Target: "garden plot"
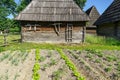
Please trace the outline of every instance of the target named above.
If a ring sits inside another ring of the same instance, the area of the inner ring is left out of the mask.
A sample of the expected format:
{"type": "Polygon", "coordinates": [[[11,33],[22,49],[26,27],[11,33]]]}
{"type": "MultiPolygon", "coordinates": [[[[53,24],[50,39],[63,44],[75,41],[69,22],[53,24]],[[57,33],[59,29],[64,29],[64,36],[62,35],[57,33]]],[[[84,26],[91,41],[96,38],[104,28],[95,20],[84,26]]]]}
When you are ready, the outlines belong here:
{"type": "Polygon", "coordinates": [[[0,54],[0,80],[31,80],[32,78],[32,70],[34,65],[35,53],[34,55],[35,51],[33,50],[29,51],[31,52],[27,51],[21,51],[23,52],[19,51],[8,51],[1,53],[0,54]]]}
{"type": "Polygon", "coordinates": [[[66,55],[69,56],[69,57],[76,65],[80,70],[82,74],[86,75],[87,79],[88,80],[120,80],[120,51],[109,51],[105,50],[107,51],[93,50],[86,50],[82,51],[70,50],[63,50],[66,55]]]}
{"type": "Polygon", "coordinates": [[[76,78],[73,74],[73,73],[66,64],[64,60],[63,60],[58,52],[54,50],[41,50],[40,53],[40,57],[41,55],[40,60],[40,69],[39,74],[40,72],[40,79],[43,80],[76,80],[76,78]]]}

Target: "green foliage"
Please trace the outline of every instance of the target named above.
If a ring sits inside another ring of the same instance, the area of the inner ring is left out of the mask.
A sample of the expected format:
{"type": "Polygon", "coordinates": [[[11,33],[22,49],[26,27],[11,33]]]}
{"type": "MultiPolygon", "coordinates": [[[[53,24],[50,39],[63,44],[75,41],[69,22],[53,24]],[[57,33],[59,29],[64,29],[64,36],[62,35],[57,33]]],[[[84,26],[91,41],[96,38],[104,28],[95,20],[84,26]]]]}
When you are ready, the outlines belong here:
{"type": "Polygon", "coordinates": [[[106,58],[107,61],[111,62],[112,61],[116,61],[117,59],[118,58],[113,55],[108,55],[106,58]]]}
{"type": "Polygon", "coordinates": [[[36,62],[34,66],[33,70],[35,73],[39,71],[40,67],[40,64],[36,62]]]}
{"type": "Polygon", "coordinates": [[[18,5],[16,10],[17,12],[18,13],[24,9],[32,0],[20,0],[19,3],[21,4],[18,5]]]}
{"type": "Polygon", "coordinates": [[[95,61],[96,63],[100,63],[102,61],[100,59],[96,59],[95,61]]]}
{"type": "Polygon", "coordinates": [[[56,64],[58,62],[53,59],[49,60],[52,61],[48,64],[51,66],[56,64]]]}
{"type": "Polygon", "coordinates": [[[16,73],[15,78],[14,76],[14,80],[17,80],[17,77],[21,76],[16,73]]]}
{"type": "Polygon", "coordinates": [[[14,0],[1,0],[0,3],[0,30],[2,30],[2,31],[9,28],[9,26],[10,28],[12,24],[10,19],[8,19],[8,16],[11,14],[15,15],[13,14],[15,14],[16,4],[14,0]]]}
{"type": "Polygon", "coordinates": [[[42,62],[46,59],[45,57],[41,56],[39,61],[42,62]]]}
{"type": "Polygon", "coordinates": [[[0,62],[4,60],[10,56],[10,54],[8,53],[6,54],[4,54],[4,55],[0,57],[0,62]]]}
{"type": "Polygon", "coordinates": [[[65,62],[69,68],[73,71],[73,73],[77,78],[77,80],[85,80],[85,78],[81,76],[73,62],[65,55],[61,49],[57,49],[57,50],[61,56],[61,58],[65,60],[65,62]]]}
{"type": "Polygon", "coordinates": [[[32,75],[33,80],[40,80],[39,69],[40,69],[40,65],[38,61],[40,60],[40,58],[39,49],[36,49],[35,55],[36,53],[35,59],[35,63],[33,69],[33,77],[32,75]]]}
{"type": "Polygon", "coordinates": [[[106,72],[109,72],[113,69],[110,67],[108,67],[104,69],[106,72]]]}
{"type": "Polygon", "coordinates": [[[75,0],[75,1],[78,5],[80,7],[83,9],[83,7],[84,7],[87,0],[75,0]]]}
{"type": "Polygon", "coordinates": [[[87,35],[86,38],[86,43],[95,44],[108,45],[120,45],[120,41],[113,38],[108,37],[104,37],[92,35],[87,35]]]}
{"type": "Polygon", "coordinates": [[[61,76],[64,71],[62,68],[58,69],[57,71],[53,72],[53,79],[51,80],[61,80],[61,76]]]}
{"type": "Polygon", "coordinates": [[[36,49],[36,56],[35,60],[38,61],[40,60],[40,56],[39,49],[36,49]]]}
{"type": "Polygon", "coordinates": [[[0,52],[3,52],[4,50],[4,48],[2,47],[0,47],[0,52]]]}

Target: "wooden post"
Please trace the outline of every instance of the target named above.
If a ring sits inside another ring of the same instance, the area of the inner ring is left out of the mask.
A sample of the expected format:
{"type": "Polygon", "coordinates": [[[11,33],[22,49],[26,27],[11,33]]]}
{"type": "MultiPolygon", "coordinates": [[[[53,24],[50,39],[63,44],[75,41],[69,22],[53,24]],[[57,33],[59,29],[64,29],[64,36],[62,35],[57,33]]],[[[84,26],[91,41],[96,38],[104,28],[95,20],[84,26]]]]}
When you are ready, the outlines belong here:
{"type": "Polygon", "coordinates": [[[4,46],[8,45],[7,44],[7,41],[6,36],[7,38],[7,33],[4,33],[4,46]]]}
{"type": "Polygon", "coordinates": [[[83,28],[82,39],[83,44],[85,41],[85,37],[86,31],[86,27],[84,26],[83,28]]]}
{"type": "Polygon", "coordinates": [[[23,33],[22,29],[21,22],[19,22],[20,30],[21,39],[20,40],[21,44],[23,42],[23,38],[22,31],[23,33]]]}

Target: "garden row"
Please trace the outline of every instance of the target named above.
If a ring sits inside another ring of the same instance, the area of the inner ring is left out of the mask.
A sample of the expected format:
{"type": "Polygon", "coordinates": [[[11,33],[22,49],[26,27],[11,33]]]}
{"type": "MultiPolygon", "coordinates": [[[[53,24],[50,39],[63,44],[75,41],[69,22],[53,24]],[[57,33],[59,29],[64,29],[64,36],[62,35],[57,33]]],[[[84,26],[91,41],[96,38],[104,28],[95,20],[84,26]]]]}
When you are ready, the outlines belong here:
{"type": "Polygon", "coordinates": [[[87,76],[88,80],[97,80],[95,79],[100,80],[120,80],[120,51],[106,51],[108,50],[103,51],[90,49],[88,50],[82,50],[84,51],[78,50],[64,50],[64,51],[69,58],[75,63],[77,67],[79,67],[82,73],[83,74],[87,76]],[[82,71],[81,69],[82,67],[82,71]]]}
{"type": "Polygon", "coordinates": [[[39,73],[41,77],[39,78],[42,80],[85,80],[85,78],[81,76],[77,69],[77,68],[71,60],[63,53],[61,49],[56,49],[58,50],[41,50],[40,55],[41,56],[39,61],[40,63],[40,67],[41,65],[39,73]]]}
{"type": "Polygon", "coordinates": [[[0,53],[0,80],[41,80],[120,80],[120,51],[115,50],[113,51],[103,50],[105,51],[91,49],[83,50],[77,50],[57,49],[53,50],[45,49],[33,49],[35,50],[31,50],[27,51],[25,50],[19,51],[21,50],[11,51],[7,51],[0,53]]]}

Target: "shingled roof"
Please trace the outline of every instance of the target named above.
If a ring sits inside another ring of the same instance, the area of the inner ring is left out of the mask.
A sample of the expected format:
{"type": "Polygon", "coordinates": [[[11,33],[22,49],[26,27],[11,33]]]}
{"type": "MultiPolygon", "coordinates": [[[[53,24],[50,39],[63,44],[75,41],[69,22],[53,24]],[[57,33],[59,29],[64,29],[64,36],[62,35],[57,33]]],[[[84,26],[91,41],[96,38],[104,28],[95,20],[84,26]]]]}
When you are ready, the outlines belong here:
{"type": "Polygon", "coordinates": [[[30,4],[15,18],[15,20],[24,21],[88,21],[89,19],[89,18],[86,13],[84,13],[81,9],[74,1],[75,0],[32,0],[30,4]]]}
{"type": "Polygon", "coordinates": [[[100,17],[100,15],[95,6],[93,6],[89,8],[86,12],[89,17],[90,17],[90,21],[89,22],[88,27],[95,27],[97,26],[93,25],[96,20],[100,17]]]}
{"type": "Polygon", "coordinates": [[[99,25],[104,23],[115,22],[120,20],[120,0],[114,0],[113,2],[105,11],[95,23],[95,25],[99,25]]]}

